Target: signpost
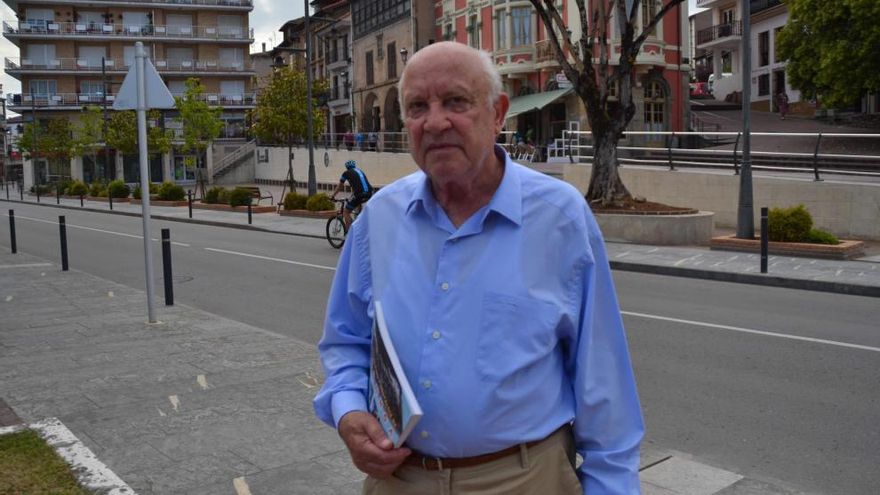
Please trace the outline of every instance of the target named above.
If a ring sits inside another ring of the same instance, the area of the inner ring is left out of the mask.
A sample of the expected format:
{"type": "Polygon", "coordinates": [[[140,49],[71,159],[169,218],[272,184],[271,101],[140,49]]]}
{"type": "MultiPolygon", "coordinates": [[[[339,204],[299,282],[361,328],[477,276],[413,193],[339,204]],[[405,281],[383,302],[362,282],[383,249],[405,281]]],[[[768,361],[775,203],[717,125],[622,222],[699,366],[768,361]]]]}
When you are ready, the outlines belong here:
{"type": "Polygon", "coordinates": [[[174,99],[150,60],[146,58],[142,41],[135,44],[135,63],[126,75],[113,106],[113,110],[128,110],[135,109],[137,113],[138,139],[139,146],[141,194],[146,283],[148,304],[148,323],[155,323],[153,271],[150,226],[150,208],[146,113],[147,108],[170,109],[174,108],[174,99]]]}

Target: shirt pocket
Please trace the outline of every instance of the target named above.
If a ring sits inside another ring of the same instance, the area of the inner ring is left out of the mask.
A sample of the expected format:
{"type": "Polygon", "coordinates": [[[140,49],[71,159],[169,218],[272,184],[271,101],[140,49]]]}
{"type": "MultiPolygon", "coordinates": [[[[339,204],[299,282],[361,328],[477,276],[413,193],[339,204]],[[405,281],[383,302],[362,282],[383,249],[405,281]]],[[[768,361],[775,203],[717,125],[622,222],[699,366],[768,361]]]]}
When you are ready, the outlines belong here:
{"type": "Polygon", "coordinates": [[[483,297],[479,336],[477,346],[476,363],[478,371],[484,379],[499,382],[522,373],[527,373],[529,368],[548,357],[556,347],[555,324],[557,312],[553,304],[538,299],[488,292],[483,297]]]}

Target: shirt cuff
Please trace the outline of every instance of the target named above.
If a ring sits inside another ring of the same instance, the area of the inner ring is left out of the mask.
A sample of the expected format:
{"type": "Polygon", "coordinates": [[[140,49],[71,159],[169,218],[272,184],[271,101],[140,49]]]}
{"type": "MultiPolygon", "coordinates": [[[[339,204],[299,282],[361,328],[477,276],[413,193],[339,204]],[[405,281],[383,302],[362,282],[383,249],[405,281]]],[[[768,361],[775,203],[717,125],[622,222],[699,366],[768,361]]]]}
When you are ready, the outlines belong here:
{"type": "Polygon", "coordinates": [[[340,421],[345,414],[352,411],[367,411],[367,402],[362,392],[349,390],[337,392],[332,396],[331,406],[334,423],[337,429],[340,421]]]}

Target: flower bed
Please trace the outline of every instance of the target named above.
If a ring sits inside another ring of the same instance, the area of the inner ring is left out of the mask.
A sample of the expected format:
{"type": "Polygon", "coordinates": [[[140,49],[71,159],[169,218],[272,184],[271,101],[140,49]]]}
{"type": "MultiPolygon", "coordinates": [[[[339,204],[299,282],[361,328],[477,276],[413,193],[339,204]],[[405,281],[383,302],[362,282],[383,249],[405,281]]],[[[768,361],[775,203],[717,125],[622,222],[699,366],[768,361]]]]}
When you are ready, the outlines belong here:
{"type": "Polygon", "coordinates": [[[303,209],[287,210],[282,209],[278,212],[282,216],[312,218],[330,218],[336,215],[337,210],[312,211],[303,209]]]}
{"type": "MultiPolygon", "coordinates": [[[[232,207],[226,204],[212,204],[197,202],[193,202],[193,208],[196,209],[223,211],[247,212],[247,206],[240,206],[232,207]]],[[[276,211],[276,207],[273,205],[264,206],[254,205],[251,208],[252,213],[271,213],[276,211]]]]}
{"type": "MultiPolygon", "coordinates": [[[[769,241],[768,246],[769,254],[779,255],[800,256],[814,258],[837,259],[852,259],[864,255],[864,242],[855,240],[841,240],[837,245],[769,241]]],[[[760,253],[761,244],[760,238],[750,239],[740,239],[732,235],[711,238],[710,249],[750,252],[760,253]]]]}

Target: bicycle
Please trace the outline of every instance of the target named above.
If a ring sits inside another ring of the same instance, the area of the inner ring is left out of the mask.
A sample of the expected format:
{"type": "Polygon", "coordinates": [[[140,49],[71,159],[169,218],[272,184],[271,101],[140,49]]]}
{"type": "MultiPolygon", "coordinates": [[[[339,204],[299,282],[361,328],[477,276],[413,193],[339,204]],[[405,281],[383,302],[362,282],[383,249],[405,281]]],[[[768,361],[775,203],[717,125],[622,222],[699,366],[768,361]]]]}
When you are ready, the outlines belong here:
{"type": "MultiPolygon", "coordinates": [[[[326,226],[326,237],[330,245],[338,250],[343,246],[347,232],[344,219],[344,210],[347,199],[334,199],[333,201],[340,204],[336,214],[328,219],[326,226]]],[[[361,210],[362,205],[359,205],[350,215],[353,222],[361,210]]]]}

